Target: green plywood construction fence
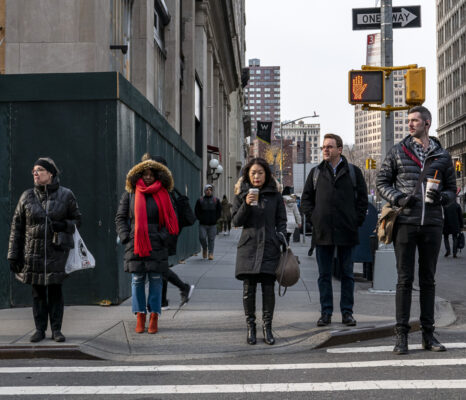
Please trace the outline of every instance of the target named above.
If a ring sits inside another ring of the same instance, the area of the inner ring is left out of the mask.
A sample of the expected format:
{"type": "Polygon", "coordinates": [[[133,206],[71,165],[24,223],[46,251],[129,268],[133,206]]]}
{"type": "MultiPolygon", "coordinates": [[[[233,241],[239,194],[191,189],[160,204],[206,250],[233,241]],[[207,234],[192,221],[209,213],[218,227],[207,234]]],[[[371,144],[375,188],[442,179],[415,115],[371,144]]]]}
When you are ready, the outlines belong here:
{"type": "MultiPolygon", "coordinates": [[[[30,288],[15,281],[9,272],[6,257],[11,217],[21,192],[32,186],[31,170],[33,162],[40,156],[51,156],[61,170],[61,184],[72,189],[77,198],[83,217],[80,233],[98,262],[95,270],[74,273],[65,281],[64,288],[66,304],[98,304],[102,299],[117,303],[130,296],[130,278],[123,272],[122,257],[123,250],[116,240],[114,219],[127,171],[147,152],[164,156],[173,172],[177,188],[188,193],[194,204],[200,185],[201,161],[150,103],[123,77],[114,73],[92,73],[88,74],[0,75],[0,154],[2,165],[0,172],[0,278],[0,307],[29,305],[31,300],[30,288]]],[[[188,257],[199,249],[195,225],[182,233],[177,254],[172,263],[188,257]]]]}

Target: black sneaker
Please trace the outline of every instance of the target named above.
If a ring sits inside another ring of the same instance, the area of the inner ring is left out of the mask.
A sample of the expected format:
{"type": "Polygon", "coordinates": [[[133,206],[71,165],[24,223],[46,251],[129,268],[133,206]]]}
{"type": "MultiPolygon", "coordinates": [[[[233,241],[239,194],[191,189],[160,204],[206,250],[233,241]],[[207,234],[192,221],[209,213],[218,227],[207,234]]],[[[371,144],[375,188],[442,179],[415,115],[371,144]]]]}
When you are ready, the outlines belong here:
{"type": "Polygon", "coordinates": [[[65,342],[66,339],[64,335],[63,335],[61,331],[57,330],[52,332],[52,339],[57,342],[65,342]]]}
{"type": "Polygon", "coordinates": [[[322,313],[320,318],[317,322],[317,326],[321,327],[329,325],[331,322],[331,315],[324,313],[322,313]]]}
{"type": "Polygon", "coordinates": [[[356,326],[357,322],[356,321],[353,317],[351,313],[348,312],[348,313],[343,314],[342,319],[342,324],[346,325],[347,326],[356,326]]]}
{"type": "Polygon", "coordinates": [[[185,289],[181,291],[181,306],[187,303],[190,299],[194,290],[195,287],[196,286],[187,284],[185,289]]]}
{"type": "Polygon", "coordinates": [[[34,334],[30,337],[30,342],[34,343],[42,341],[45,337],[45,332],[40,330],[36,330],[34,334]]]}

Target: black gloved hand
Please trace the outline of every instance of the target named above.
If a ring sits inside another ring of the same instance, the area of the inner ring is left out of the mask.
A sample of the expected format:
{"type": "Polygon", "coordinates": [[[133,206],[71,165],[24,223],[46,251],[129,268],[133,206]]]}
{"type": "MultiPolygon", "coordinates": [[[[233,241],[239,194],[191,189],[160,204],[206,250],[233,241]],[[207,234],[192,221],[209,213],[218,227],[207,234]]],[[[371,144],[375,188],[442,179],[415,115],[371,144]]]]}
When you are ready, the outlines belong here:
{"type": "Polygon", "coordinates": [[[17,273],[21,272],[21,267],[18,263],[17,260],[9,260],[10,267],[10,271],[14,272],[12,273],[17,273]]]}
{"type": "Polygon", "coordinates": [[[411,208],[417,201],[417,198],[411,195],[409,196],[405,196],[397,200],[397,203],[399,207],[411,208]]]}
{"type": "Polygon", "coordinates": [[[66,222],[62,221],[52,221],[52,230],[55,232],[64,232],[66,229],[66,222]]]}
{"type": "Polygon", "coordinates": [[[436,206],[444,203],[444,200],[442,196],[440,191],[433,189],[429,189],[426,194],[426,198],[427,197],[433,201],[427,204],[436,206]]]}

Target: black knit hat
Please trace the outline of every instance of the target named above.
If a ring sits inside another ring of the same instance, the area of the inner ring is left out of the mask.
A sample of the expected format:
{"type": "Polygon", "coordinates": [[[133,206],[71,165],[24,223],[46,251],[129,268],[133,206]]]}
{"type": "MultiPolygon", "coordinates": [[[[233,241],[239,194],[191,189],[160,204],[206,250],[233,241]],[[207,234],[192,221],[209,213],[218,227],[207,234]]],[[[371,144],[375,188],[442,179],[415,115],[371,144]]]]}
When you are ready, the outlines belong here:
{"type": "Polygon", "coordinates": [[[47,157],[41,157],[33,164],[35,165],[33,166],[38,165],[44,168],[49,172],[55,177],[59,172],[59,171],[55,163],[51,158],[47,157]]]}

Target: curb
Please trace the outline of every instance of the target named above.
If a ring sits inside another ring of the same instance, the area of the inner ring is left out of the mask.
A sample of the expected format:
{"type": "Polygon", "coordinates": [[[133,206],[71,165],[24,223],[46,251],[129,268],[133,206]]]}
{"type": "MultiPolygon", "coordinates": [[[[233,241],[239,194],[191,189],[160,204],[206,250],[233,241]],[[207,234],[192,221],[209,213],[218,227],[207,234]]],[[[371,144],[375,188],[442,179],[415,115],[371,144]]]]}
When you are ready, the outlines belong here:
{"type": "MultiPolygon", "coordinates": [[[[361,329],[353,329],[337,331],[329,331],[327,339],[312,348],[314,349],[318,349],[335,346],[357,342],[362,341],[375,339],[392,336],[394,335],[395,324],[380,325],[382,326],[359,328],[361,329]]],[[[418,331],[420,328],[420,320],[410,321],[411,327],[411,332],[418,331]]]]}
{"type": "Polygon", "coordinates": [[[87,354],[80,349],[81,346],[71,345],[69,346],[0,346],[0,358],[5,359],[21,359],[40,358],[63,359],[90,360],[103,360],[90,354],[87,354]]]}

